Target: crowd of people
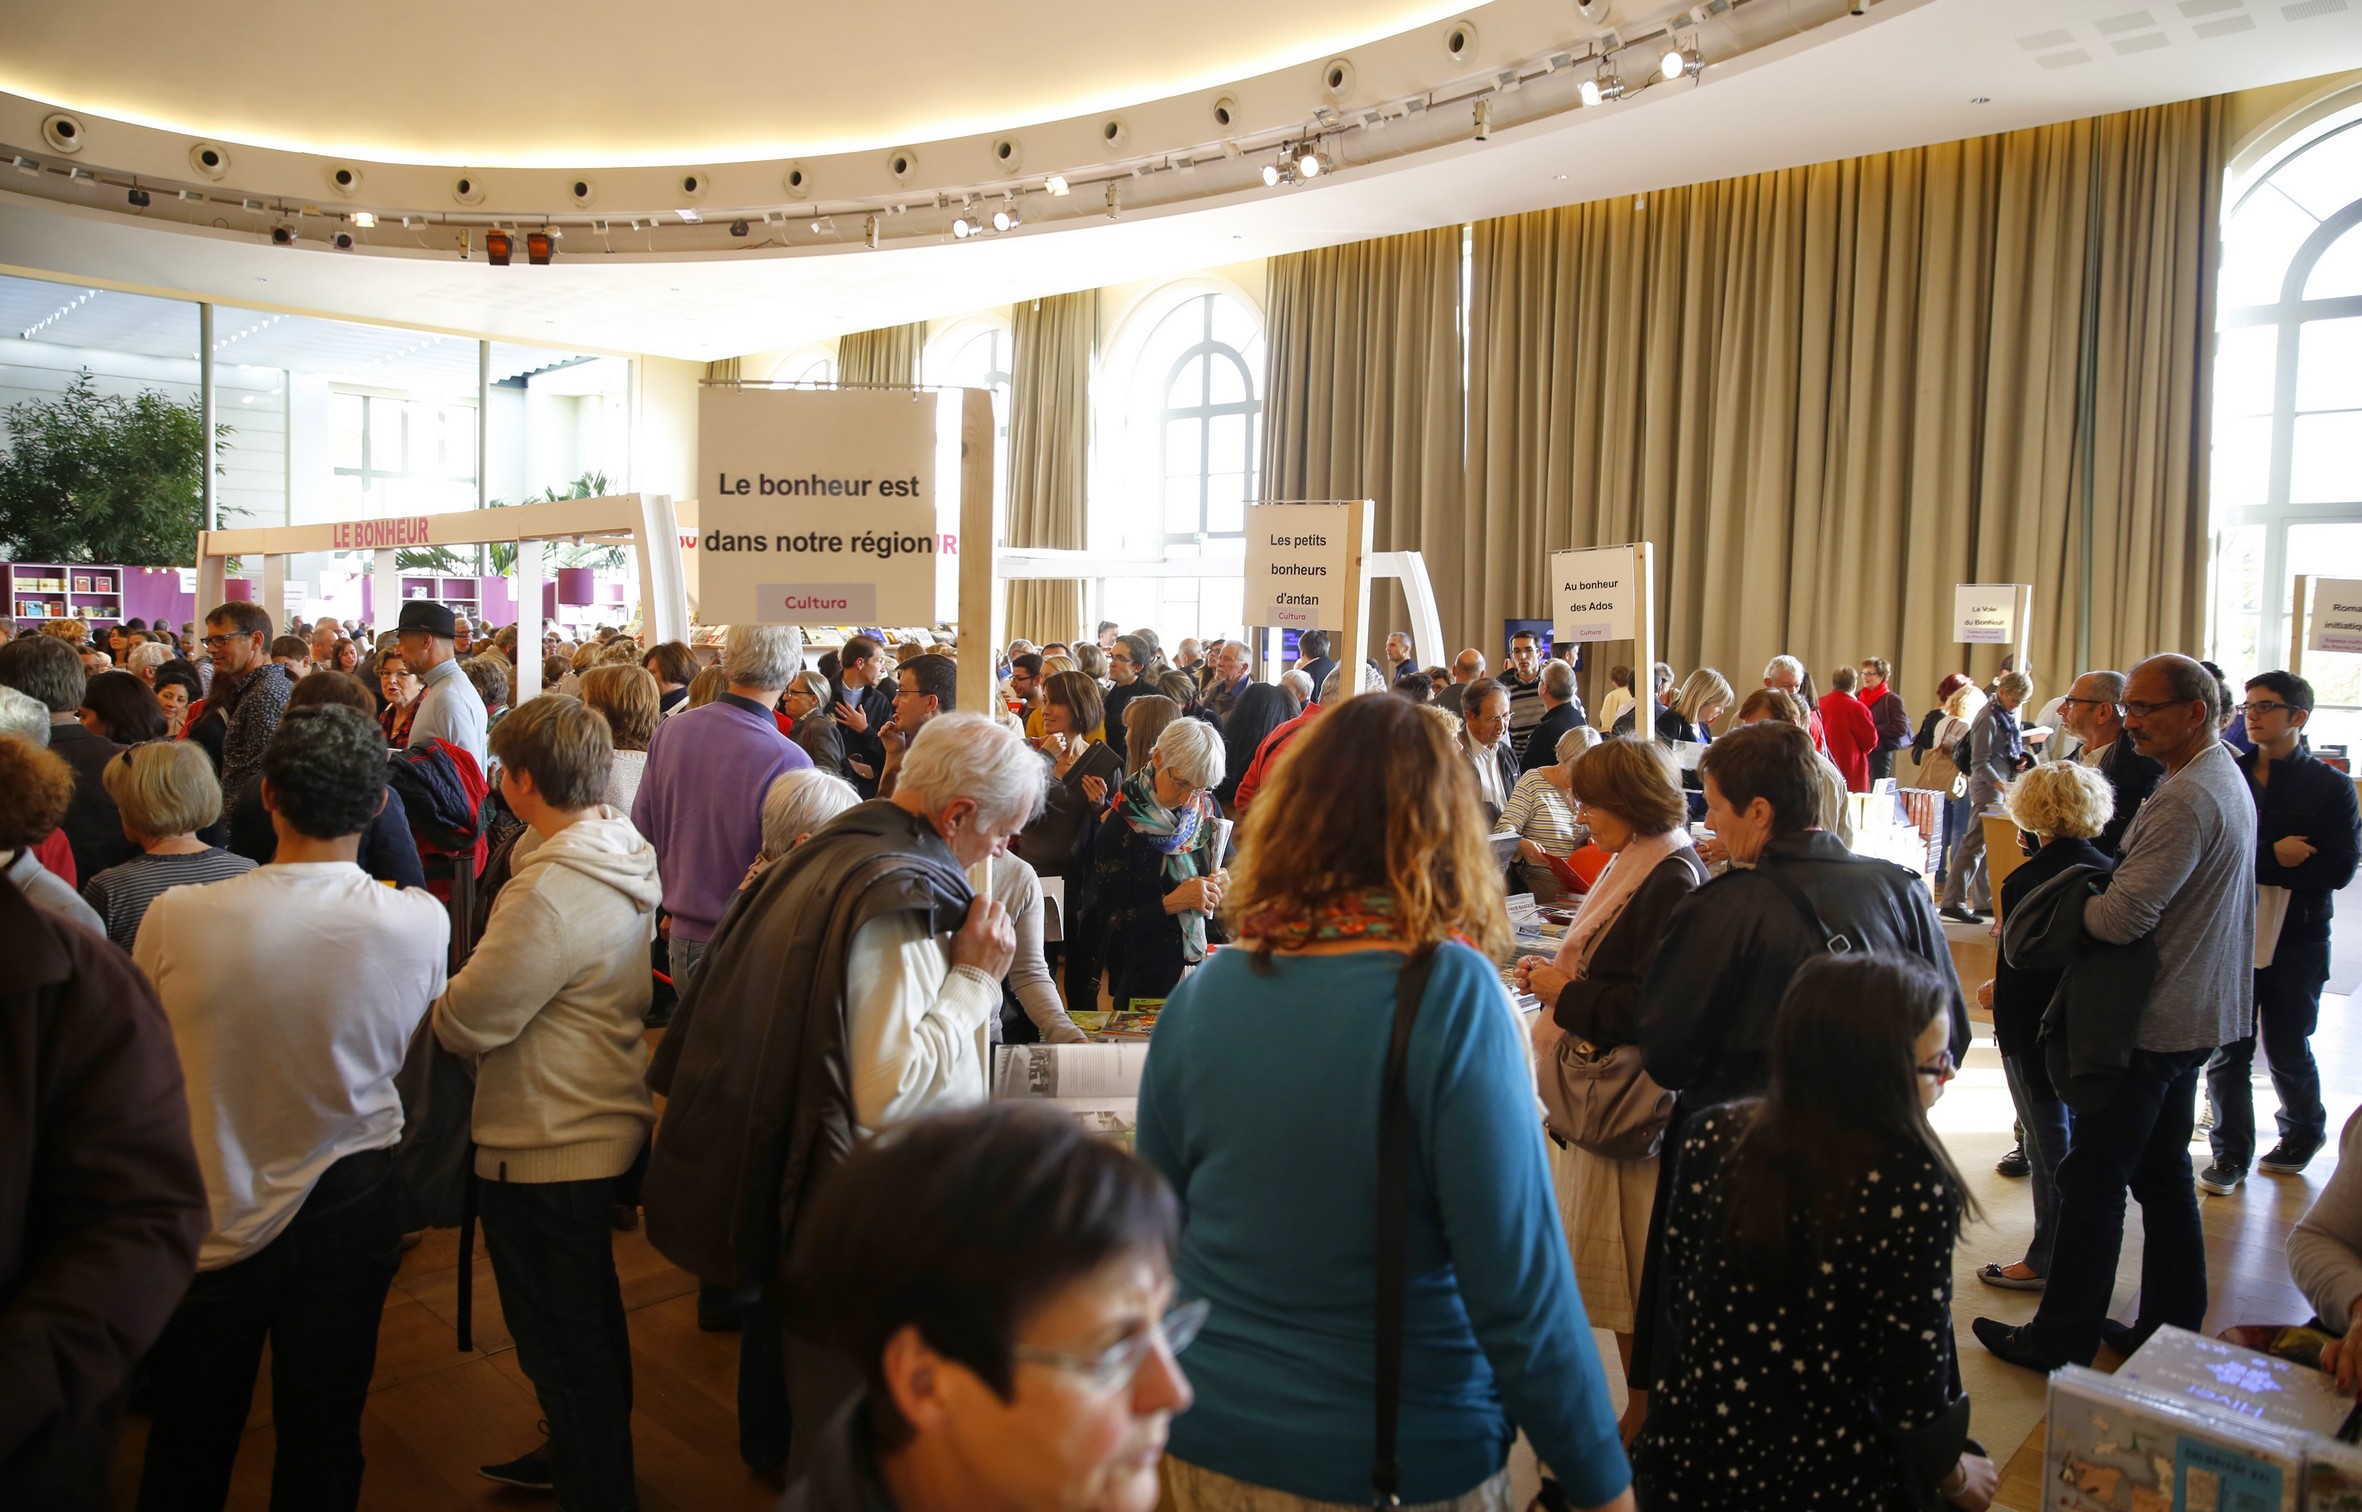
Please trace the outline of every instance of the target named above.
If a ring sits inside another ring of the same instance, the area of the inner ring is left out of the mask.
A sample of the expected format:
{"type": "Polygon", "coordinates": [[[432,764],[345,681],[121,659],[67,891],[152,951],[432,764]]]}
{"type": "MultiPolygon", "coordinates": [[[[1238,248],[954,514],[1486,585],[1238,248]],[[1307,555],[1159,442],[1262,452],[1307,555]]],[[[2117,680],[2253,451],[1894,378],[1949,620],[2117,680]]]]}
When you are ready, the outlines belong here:
{"type": "MultiPolygon", "coordinates": [[[[1928,1117],[1989,1013],[2030,1176],[2033,1241],[1978,1279],[2041,1298],[2028,1323],[1972,1322],[1999,1359],[2043,1371],[2206,1320],[2206,1258],[2196,1193],[2305,1169],[2330,1139],[2311,1037],[2328,968],[2332,900],[2362,853],[2353,781],[2308,748],[2313,689],[2281,671],[2245,683],[2173,653],[2083,675],[2036,717],[2027,673],[1945,678],[1916,733],[1884,659],[1833,669],[1827,694],[1786,654],[1742,692],[1717,668],[1611,667],[1594,711],[1539,634],[1423,668],[1400,631],[1367,663],[1313,631],[1261,678],[1250,645],[1120,630],[1002,651],[993,687],[966,693],[945,650],[862,633],[812,660],[797,628],[737,625],[704,649],[613,634],[532,648],[415,600],[382,637],[226,602],[186,632],[32,633],[0,646],[0,1001],[15,1056],[2,1061],[0,1503],[71,1504],[105,1481],[126,1401],[151,1419],[137,1481],[143,1509],[223,1506],[267,1345],[278,1502],[356,1507],[380,1317],[407,1238],[464,1189],[546,1437],[480,1473],[575,1509],[635,1508],[632,1341],[612,1235],[632,1226],[699,1280],[699,1325],[738,1333],[740,1455],[800,1508],[1307,1508],[1356,1502],[1503,1509],[1522,1432],[1566,1507],[1988,1507],[1997,1487],[1953,1358],[1953,1253],[1978,1208],[1928,1117]],[[996,1045],[1087,1040],[1080,1014],[1156,1010],[1132,1153],[989,1091],[996,1045]],[[1940,793],[1937,877],[1853,851],[1846,814],[1886,781],[1940,793]],[[1945,929],[1983,926],[2000,903],[2000,969],[1964,993],[1945,929]],[[2144,1209],[2139,1313],[2109,1317],[2128,1192],[2144,1209]],[[1510,894],[1564,910],[1553,954],[1514,954],[1510,894]],[[2278,1143],[2258,1158],[2251,1079],[2259,1041],[2279,1100],[2278,1143]],[[2027,859],[1995,868],[1984,822],[2000,813],[2027,859]],[[519,651],[543,656],[546,693],[515,703],[519,651]],[[2188,1155],[2202,1085],[2213,1117],[2207,1170],[2188,1155]]],[[[2362,1175],[2342,1168],[2290,1257],[2332,1334],[2362,1316],[2362,1175]]]]}

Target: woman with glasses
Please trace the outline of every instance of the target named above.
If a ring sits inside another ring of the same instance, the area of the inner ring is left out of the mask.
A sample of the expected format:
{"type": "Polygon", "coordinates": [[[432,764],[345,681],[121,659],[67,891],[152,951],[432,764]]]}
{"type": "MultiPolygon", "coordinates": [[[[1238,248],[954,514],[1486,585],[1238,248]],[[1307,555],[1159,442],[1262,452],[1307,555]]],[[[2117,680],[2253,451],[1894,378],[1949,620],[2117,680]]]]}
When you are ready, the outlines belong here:
{"type": "MultiPolygon", "coordinates": [[[[2032,1179],[2035,1230],[2023,1258],[2011,1264],[1986,1263],[1977,1272],[1980,1282],[2006,1290],[2041,1291],[2050,1272],[2058,1220],[2057,1165],[2067,1152],[2071,1113],[2052,1084],[2037,1040],[2043,1015],[2057,989],[2062,972],[2027,970],[1998,958],[1995,977],[1978,987],[1978,1002],[1990,1012],[2032,1179]]],[[[2111,870],[2114,860],[2091,842],[2107,826],[2114,807],[2111,786],[2097,769],[2073,762],[2038,765],[2010,785],[2004,803],[2019,829],[2037,836],[2041,850],[2003,880],[1999,894],[2004,914],[2062,872],[2079,865],[2111,870]]]]}
{"type": "Polygon", "coordinates": [[[788,1490],[781,1512],[968,1512],[983,1506],[1022,1512],[1149,1512],[1159,1504],[1158,1468],[1171,1422],[1190,1408],[1192,1391],[1178,1361],[1208,1315],[1203,1299],[1177,1305],[1172,1259],[1178,1216],[1172,1194],[1153,1169],[1048,1108],[1006,1102],[918,1118],[858,1146],[823,1187],[801,1225],[789,1275],[791,1296],[827,1299],[808,1321],[855,1361],[864,1390],[829,1423],[796,1427],[819,1435],[806,1475],[788,1490]]]}
{"type": "Polygon", "coordinates": [[[397,651],[388,650],[380,654],[377,666],[379,691],[384,705],[380,720],[390,748],[401,749],[407,746],[411,728],[423,690],[422,680],[397,651]]]}
{"type": "Polygon", "coordinates": [[[1312,722],[1249,812],[1223,914],[1238,939],[1174,992],[1159,1022],[1139,1093],[1138,1149],[1172,1182],[1187,1214],[1177,1269],[1183,1294],[1214,1303],[1191,1367],[1202,1400],[1174,1429],[1168,1484],[1179,1512],[1282,1511],[1369,1501],[1377,1393],[1379,1137],[1384,1078],[1406,969],[1426,972],[1408,1030],[1402,1089],[1408,1123],[1397,1490],[1406,1507],[1508,1508],[1508,1449],[1521,1427],[1578,1506],[1630,1508],[1629,1478],[1601,1365],[1556,1213],[1523,1027],[1487,954],[1507,945],[1500,871],[1490,859],[1472,767],[1430,713],[1393,697],[1356,697],[1312,722]]]}
{"type": "Polygon", "coordinates": [[[1992,1463],[1968,1436],[1969,1400],[1959,1391],[1950,1308],[1953,1247],[1963,1215],[1975,1210],[1926,1113],[1954,1074],[1948,990],[1932,966],[1897,954],[1820,955],[1795,973],[1777,1015],[1765,1095],[1708,1110],[1685,1125],[1665,1239],[1665,1283],[1688,1304],[1660,1362],[1647,1423],[1633,1447],[1636,1482],[1649,1509],[1917,1509],[1945,1503],[1978,1512],[1990,1505],[1999,1479],[1992,1463]]]}

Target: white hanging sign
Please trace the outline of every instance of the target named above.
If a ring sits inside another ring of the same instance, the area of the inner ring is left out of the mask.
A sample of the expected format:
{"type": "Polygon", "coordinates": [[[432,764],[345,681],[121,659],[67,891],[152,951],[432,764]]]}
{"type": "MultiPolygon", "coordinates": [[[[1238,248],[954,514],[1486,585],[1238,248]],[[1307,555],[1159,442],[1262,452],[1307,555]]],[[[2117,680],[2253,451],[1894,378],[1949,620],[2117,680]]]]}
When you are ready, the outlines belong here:
{"type": "Polygon", "coordinates": [[[937,622],[937,557],[957,550],[957,538],[939,531],[936,498],[937,395],[899,390],[711,389],[701,397],[697,572],[699,616],[704,623],[868,624],[931,625],[937,622]]]}
{"type": "Polygon", "coordinates": [[[1349,535],[1351,505],[1343,503],[1250,504],[1246,512],[1245,623],[1278,628],[1339,630],[1344,627],[1346,578],[1354,570],[1349,535]]]}
{"type": "Polygon", "coordinates": [[[1636,612],[1639,552],[1631,545],[1552,552],[1550,559],[1554,637],[1557,644],[1621,641],[1637,639],[1636,612]]]}
{"type": "Polygon", "coordinates": [[[1965,644],[2013,644],[2018,640],[2017,607],[2023,585],[2013,584],[1956,584],[1955,609],[1955,641],[1965,644]]]}
{"type": "Polygon", "coordinates": [[[2352,653],[2362,651],[2362,581],[2316,577],[2314,581],[2307,646],[2309,650],[2352,653]]]}

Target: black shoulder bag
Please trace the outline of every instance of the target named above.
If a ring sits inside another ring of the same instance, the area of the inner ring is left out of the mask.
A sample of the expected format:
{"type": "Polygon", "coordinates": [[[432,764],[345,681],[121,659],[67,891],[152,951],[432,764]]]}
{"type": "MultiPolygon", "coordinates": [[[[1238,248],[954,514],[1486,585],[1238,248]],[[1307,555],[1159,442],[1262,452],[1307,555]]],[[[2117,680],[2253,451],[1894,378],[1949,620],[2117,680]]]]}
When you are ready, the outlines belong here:
{"type": "Polygon", "coordinates": [[[1434,946],[1412,952],[1401,968],[1380,1109],[1376,1243],[1376,1458],[1373,1472],[1374,1508],[1398,1507],[1397,1423],[1402,1372],[1407,1291],[1407,1236],[1411,1134],[1406,1082],[1407,1050],[1417,1011],[1434,963],[1434,946]]]}
{"type": "Polygon", "coordinates": [[[1759,862],[1752,870],[1780,890],[1805,917],[1825,950],[1830,954],[1841,955],[1850,953],[1856,948],[1849,936],[1831,930],[1813,903],[1800,887],[1782,874],[1778,865],[1759,862]]]}

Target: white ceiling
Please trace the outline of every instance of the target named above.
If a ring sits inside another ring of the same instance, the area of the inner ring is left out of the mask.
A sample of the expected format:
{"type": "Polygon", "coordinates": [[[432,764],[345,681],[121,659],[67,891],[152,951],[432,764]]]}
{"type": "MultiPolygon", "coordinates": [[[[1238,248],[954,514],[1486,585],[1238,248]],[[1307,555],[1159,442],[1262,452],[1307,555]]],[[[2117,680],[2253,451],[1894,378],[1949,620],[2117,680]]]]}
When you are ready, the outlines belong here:
{"type": "Polygon", "coordinates": [[[955,0],[865,0],[843,12],[731,0],[572,0],[562,7],[435,0],[386,4],[253,0],[229,8],[157,5],[153,0],[82,0],[67,6],[10,5],[0,90],[189,135],[386,162],[562,168],[735,161],[892,146],[1089,114],[1307,62],[1472,9],[1464,0],[1195,0],[1184,10],[1108,4],[1101,0],[1028,0],[1020,7],[955,0]],[[135,37],[147,66],[127,67],[124,38],[135,37]]]}
{"type": "Polygon", "coordinates": [[[571,347],[706,359],[794,345],[821,336],[1465,220],[1961,137],[2362,68],[2362,0],[1883,0],[1862,25],[1827,27],[1708,72],[1700,87],[1650,90],[1637,100],[1341,173],[1316,185],[983,240],[871,251],[856,246],[653,258],[632,251],[633,236],[569,237],[555,267],[495,269],[439,252],[363,256],[261,247],[251,235],[147,228],[116,216],[0,193],[0,265],[202,295],[237,304],[304,310],[571,347]]]}

